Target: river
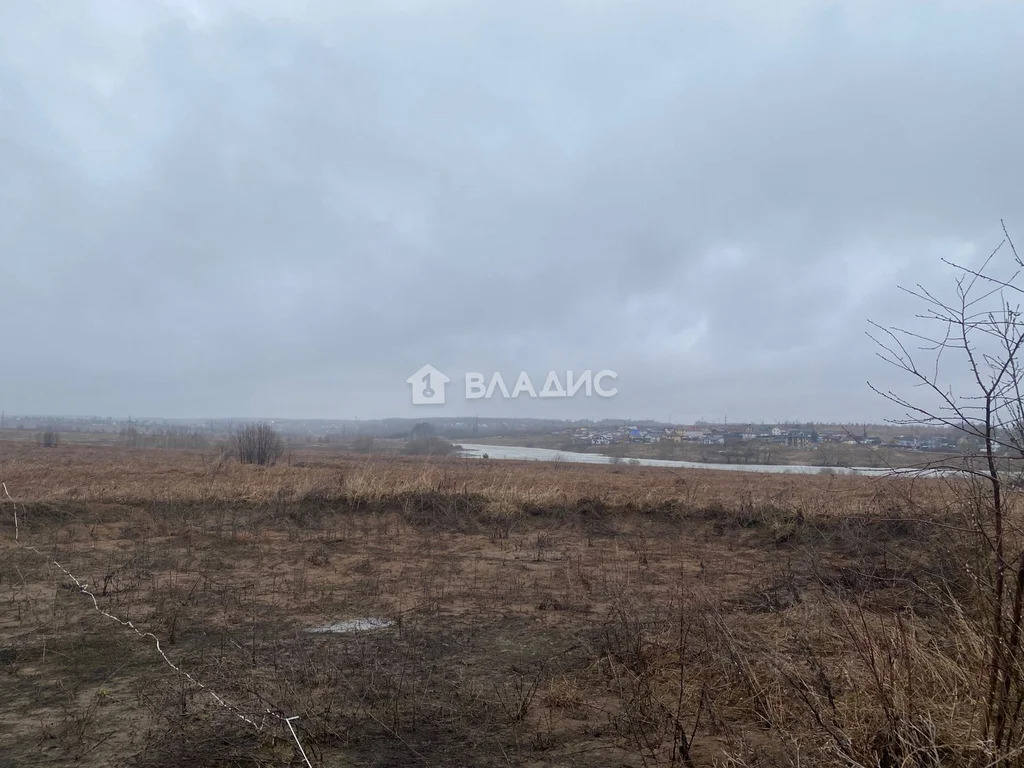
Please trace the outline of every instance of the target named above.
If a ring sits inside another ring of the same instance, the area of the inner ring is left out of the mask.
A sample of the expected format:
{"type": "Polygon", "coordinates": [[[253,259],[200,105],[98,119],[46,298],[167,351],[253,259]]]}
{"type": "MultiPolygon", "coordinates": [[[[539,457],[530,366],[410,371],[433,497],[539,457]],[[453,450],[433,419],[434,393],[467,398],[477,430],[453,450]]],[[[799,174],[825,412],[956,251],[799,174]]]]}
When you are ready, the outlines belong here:
{"type": "MultiPolygon", "coordinates": [[[[884,468],[848,467],[830,467],[789,465],[727,464],[655,459],[620,459],[620,463],[640,466],[764,473],[813,475],[826,473],[875,476],[895,474],[901,471],[884,468]]],[[[469,458],[485,458],[504,460],[521,460],[597,464],[614,464],[617,460],[600,454],[573,452],[553,449],[460,443],[460,455],[469,458]]],[[[918,470],[903,470],[903,472],[918,472],[918,470]]]]}

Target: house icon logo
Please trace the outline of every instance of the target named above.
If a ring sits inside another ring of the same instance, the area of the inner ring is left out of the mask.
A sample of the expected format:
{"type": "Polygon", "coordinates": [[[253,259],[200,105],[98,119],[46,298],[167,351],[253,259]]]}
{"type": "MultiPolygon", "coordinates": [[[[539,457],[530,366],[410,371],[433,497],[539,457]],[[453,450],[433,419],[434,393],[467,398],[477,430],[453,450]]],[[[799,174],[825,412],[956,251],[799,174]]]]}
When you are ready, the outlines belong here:
{"type": "Polygon", "coordinates": [[[427,364],[414,373],[405,381],[412,386],[412,404],[417,405],[426,405],[433,404],[440,405],[445,403],[445,385],[452,380],[432,365],[427,364]]]}

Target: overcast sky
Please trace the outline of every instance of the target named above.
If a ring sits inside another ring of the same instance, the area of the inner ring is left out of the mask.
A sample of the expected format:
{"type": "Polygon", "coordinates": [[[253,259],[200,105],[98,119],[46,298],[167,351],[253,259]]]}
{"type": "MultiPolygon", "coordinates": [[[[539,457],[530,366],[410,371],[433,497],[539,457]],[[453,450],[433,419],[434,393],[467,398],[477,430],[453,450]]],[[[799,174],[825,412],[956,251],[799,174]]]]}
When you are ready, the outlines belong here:
{"type": "Polygon", "coordinates": [[[217,0],[0,2],[0,407],[10,413],[182,416],[359,417],[479,414],[592,418],[878,420],[893,413],[864,382],[899,383],[874,357],[866,320],[901,321],[915,310],[896,290],[900,283],[949,281],[940,256],[975,261],[1001,241],[1000,218],[1024,241],[1024,4],[1013,2],[904,2],[539,0],[515,3],[431,0],[264,2],[217,0]],[[615,398],[463,400],[462,372],[530,373],[539,388],[548,370],[617,370],[615,398]],[[412,406],[407,376],[430,362],[452,377],[445,406],[412,406]]]}

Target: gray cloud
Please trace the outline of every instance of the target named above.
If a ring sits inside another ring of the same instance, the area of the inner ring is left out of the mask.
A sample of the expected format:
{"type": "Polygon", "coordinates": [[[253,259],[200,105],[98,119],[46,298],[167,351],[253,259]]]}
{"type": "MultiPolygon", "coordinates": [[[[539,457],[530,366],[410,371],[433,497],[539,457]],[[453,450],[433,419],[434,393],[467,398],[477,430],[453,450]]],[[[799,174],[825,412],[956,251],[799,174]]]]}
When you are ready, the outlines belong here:
{"type": "Polygon", "coordinates": [[[1012,3],[778,3],[579,3],[515,4],[388,2],[360,7],[313,1],[270,12],[256,3],[7,4],[0,11],[0,230],[4,371],[0,403],[8,412],[369,417],[412,414],[405,377],[426,361],[459,372],[601,368],[619,370],[620,395],[612,400],[450,403],[445,412],[536,416],[878,419],[890,413],[863,380],[894,378],[874,359],[865,319],[901,319],[912,313],[896,284],[948,280],[938,257],[976,258],[1000,240],[999,218],[1024,229],[1022,118],[1024,10],[1012,3]]]}

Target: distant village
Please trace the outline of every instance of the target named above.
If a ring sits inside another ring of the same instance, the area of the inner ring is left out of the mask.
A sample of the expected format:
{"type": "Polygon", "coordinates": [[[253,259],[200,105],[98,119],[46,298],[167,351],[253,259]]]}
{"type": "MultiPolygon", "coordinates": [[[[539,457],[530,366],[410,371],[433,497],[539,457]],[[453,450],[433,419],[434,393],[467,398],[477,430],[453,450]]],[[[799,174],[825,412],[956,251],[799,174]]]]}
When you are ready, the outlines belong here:
{"type": "Polygon", "coordinates": [[[868,435],[866,428],[859,435],[846,431],[819,431],[814,428],[795,429],[782,426],[743,426],[732,429],[725,427],[695,427],[622,425],[615,427],[578,427],[560,432],[582,446],[606,446],[624,444],[690,443],[712,446],[741,445],[752,441],[796,448],[811,448],[823,443],[895,447],[912,450],[931,451],[956,451],[960,447],[956,439],[945,435],[925,436],[899,436],[886,440],[876,435],[868,435]]]}

